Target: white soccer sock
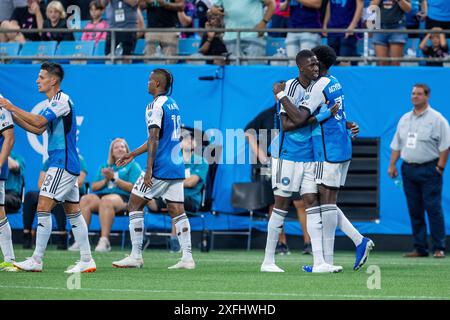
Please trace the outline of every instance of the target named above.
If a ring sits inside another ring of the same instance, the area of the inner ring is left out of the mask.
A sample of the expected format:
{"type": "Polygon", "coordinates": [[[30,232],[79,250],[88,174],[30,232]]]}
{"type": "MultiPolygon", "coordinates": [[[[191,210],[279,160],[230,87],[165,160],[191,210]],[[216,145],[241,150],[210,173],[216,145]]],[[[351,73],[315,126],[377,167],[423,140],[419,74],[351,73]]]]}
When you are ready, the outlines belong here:
{"type": "Polygon", "coordinates": [[[182,261],[189,261],[193,260],[192,254],[191,241],[191,230],[189,220],[186,214],[184,213],[177,216],[172,219],[176,229],[176,231],[182,252],[182,261]]]}
{"type": "Polygon", "coordinates": [[[36,262],[41,263],[52,231],[52,222],[51,213],[47,212],[37,212],[38,224],[36,234],[36,246],[32,257],[36,262]]]}
{"type": "Polygon", "coordinates": [[[265,252],[265,256],[263,264],[275,264],[275,253],[278,240],[281,233],[283,229],[284,223],[285,218],[288,212],[277,208],[273,208],[268,224],[267,238],[265,252]]]}
{"type": "Polygon", "coordinates": [[[338,225],[337,225],[341,231],[345,234],[354,242],[355,246],[358,246],[362,241],[363,237],[347,218],[339,207],[337,207],[338,215],[338,225]]]}
{"type": "Polygon", "coordinates": [[[88,230],[87,225],[80,211],[74,214],[68,214],[67,217],[69,220],[72,227],[72,232],[73,232],[76,243],[78,243],[80,250],[80,259],[84,262],[88,262],[92,259],[90,243],[89,244],[88,230]]]}
{"type": "Polygon", "coordinates": [[[12,242],[12,237],[10,225],[7,218],[5,217],[4,219],[0,220],[0,247],[4,257],[4,261],[7,262],[14,262],[15,260],[14,252],[12,242]]]}
{"type": "Polygon", "coordinates": [[[313,255],[314,262],[314,266],[320,265],[324,263],[323,248],[322,242],[323,234],[322,222],[321,215],[321,211],[319,206],[315,207],[309,208],[306,209],[307,219],[307,226],[308,234],[310,235],[312,251],[313,255]]]}
{"type": "Polygon", "coordinates": [[[325,262],[329,264],[333,265],[334,245],[336,228],[337,226],[337,216],[338,214],[336,205],[328,204],[325,205],[321,205],[321,210],[323,230],[323,251],[325,262]]]}
{"type": "Polygon", "coordinates": [[[142,259],[142,252],[144,233],[144,215],[143,211],[134,211],[129,213],[129,228],[132,245],[132,249],[131,256],[136,259],[142,259]]]}

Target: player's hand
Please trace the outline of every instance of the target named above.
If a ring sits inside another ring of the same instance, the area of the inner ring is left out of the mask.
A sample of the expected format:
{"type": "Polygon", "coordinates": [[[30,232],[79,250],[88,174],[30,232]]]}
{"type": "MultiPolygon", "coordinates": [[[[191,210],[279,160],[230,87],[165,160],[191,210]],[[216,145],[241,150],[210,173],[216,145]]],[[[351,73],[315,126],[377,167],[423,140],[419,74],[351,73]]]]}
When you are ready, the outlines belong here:
{"type": "Polygon", "coordinates": [[[285,83],[275,83],[273,86],[273,92],[275,95],[283,91],[284,91],[285,87],[285,83]]]}
{"type": "Polygon", "coordinates": [[[116,161],[116,165],[117,167],[121,167],[126,165],[130,163],[134,158],[134,157],[131,153],[127,153],[116,161]]]}
{"type": "Polygon", "coordinates": [[[340,107],[340,103],[338,101],[337,104],[336,102],[330,110],[333,117],[334,116],[337,114],[340,107]]]}
{"type": "Polygon", "coordinates": [[[351,131],[352,137],[355,138],[359,133],[359,126],[356,122],[352,122],[350,129],[351,131]]]}
{"type": "Polygon", "coordinates": [[[0,107],[4,108],[10,112],[13,107],[12,103],[7,99],[3,98],[0,98],[0,107]]]}
{"type": "Polygon", "coordinates": [[[144,185],[147,187],[151,188],[152,186],[152,171],[151,169],[147,169],[147,170],[144,177],[144,185]]]}
{"type": "Polygon", "coordinates": [[[396,178],[398,175],[398,171],[395,165],[391,166],[389,166],[388,171],[388,175],[392,178],[396,178]]]}

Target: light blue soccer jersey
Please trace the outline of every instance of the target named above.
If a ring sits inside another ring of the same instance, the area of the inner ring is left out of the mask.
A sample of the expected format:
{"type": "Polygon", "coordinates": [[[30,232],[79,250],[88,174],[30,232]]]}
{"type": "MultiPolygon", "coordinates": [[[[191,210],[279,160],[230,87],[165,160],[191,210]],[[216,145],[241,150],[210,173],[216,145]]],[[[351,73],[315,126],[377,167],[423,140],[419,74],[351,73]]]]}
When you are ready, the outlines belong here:
{"type": "MultiPolygon", "coordinates": [[[[3,132],[14,127],[14,126],[11,113],[7,110],[3,108],[0,107],[0,151],[3,146],[4,141],[3,132]]],[[[3,164],[1,168],[0,176],[0,180],[4,180],[3,181],[7,180],[8,176],[8,161],[6,160],[3,164]]],[[[3,98],[2,94],[1,96],[0,94],[0,98],[3,98]]]]}
{"type": "Polygon", "coordinates": [[[148,129],[155,127],[160,128],[160,138],[153,166],[153,177],[162,180],[176,180],[185,179],[185,168],[180,145],[181,127],[181,118],[179,108],[174,99],[164,95],[162,95],[155,98],[153,102],[147,106],[146,113],[146,120],[148,129]]]}
{"type": "Polygon", "coordinates": [[[302,106],[308,108],[313,115],[319,113],[321,109],[325,110],[333,107],[335,103],[339,103],[340,107],[336,115],[319,124],[316,124],[313,128],[313,133],[314,155],[315,161],[337,163],[344,162],[352,159],[352,148],[351,139],[346,126],[347,118],[346,120],[344,95],[341,84],[335,77],[329,75],[320,78],[315,84],[311,91],[309,97],[302,102],[302,106]]]}
{"type": "Polygon", "coordinates": [[[49,167],[61,168],[73,175],[79,176],[80,172],[80,163],[78,153],[76,149],[76,135],[77,129],[75,112],[72,101],[69,96],[60,90],[50,101],[45,101],[46,105],[40,114],[45,117],[48,121],[47,131],[48,135],[48,153],[49,167]]]}
{"type": "MultiPolygon", "coordinates": [[[[279,141],[279,158],[282,159],[297,162],[310,162],[314,161],[312,136],[311,125],[307,125],[303,127],[295,130],[285,132],[280,130],[279,141]]],[[[307,89],[302,86],[297,78],[286,81],[285,93],[295,106],[299,107],[307,92],[312,88],[312,83],[307,89]]],[[[285,113],[284,108],[281,106],[280,114],[285,113]]]]}

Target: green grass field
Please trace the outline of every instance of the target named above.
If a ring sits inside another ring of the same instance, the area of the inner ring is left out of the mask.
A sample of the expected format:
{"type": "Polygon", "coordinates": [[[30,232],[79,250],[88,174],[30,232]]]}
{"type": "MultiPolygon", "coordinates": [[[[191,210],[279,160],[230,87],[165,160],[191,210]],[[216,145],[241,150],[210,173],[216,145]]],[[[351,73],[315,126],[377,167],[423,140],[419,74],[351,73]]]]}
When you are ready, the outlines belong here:
{"type": "MultiPolygon", "coordinates": [[[[372,252],[368,262],[360,271],[354,272],[352,268],[354,261],[353,252],[337,252],[334,263],[344,266],[344,272],[337,274],[307,274],[299,270],[301,265],[311,263],[312,257],[294,253],[288,256],[278,256],[277,263],[287,272],[280,274],[260,273],[259,269],[263,256],[263,250],[243,251],[214,251],[209,253],[193,252],[198,267],[194,270],[168,270],[167,267],[175,263],[179,255],[160,250],[146,250],[144,255],[145,265],[143,269],[116,269],[111,266],[112,261],[123,257],[128,252],[118,250],[104,254],[93,254],[97,264],[97,273],[81,275],[80,289],[68,290],[67,285],[69,275],[62,272],[79,258],[78,253],[59,251],[49,249],[46,254],[43,273],[28,273],[22,272],[12,273],[0,272],[0,299],[166,299],[195,299],[218,300],[229,299],[233,300],[244,299],[260,300],[287,299],[450,299],[450,259],[419,258],[415,259],[403,259],[399,253],[372,252]],[[380,271],[381,289],[368,289],[368,278],[373,275],[366,272],[378,266],[380,271]]],[[[31,255],[31,251],[16,248],[16,257],[20,260],[31,255]]]]}

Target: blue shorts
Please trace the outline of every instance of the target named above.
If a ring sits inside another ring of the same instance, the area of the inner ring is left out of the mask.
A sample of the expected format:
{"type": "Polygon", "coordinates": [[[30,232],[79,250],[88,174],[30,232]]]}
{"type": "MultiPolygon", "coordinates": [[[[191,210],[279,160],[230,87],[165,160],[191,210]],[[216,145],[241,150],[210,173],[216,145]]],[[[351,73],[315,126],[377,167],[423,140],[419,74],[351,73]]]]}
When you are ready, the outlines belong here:
{"type": "MultiPolygon", "coordinates": [[[[373,36],[372,41],[374,45],[378,45],[387,46],[391,44],[405,44],[407,41],[407,37],[408,39],[407,33],[374,33],[373,36]]],[[[406,30],[406,27],[399,25],[395,26],[391,26],[388,28],[386,28],[382,26],[382,29],[402,29],[406,30]]]]}

